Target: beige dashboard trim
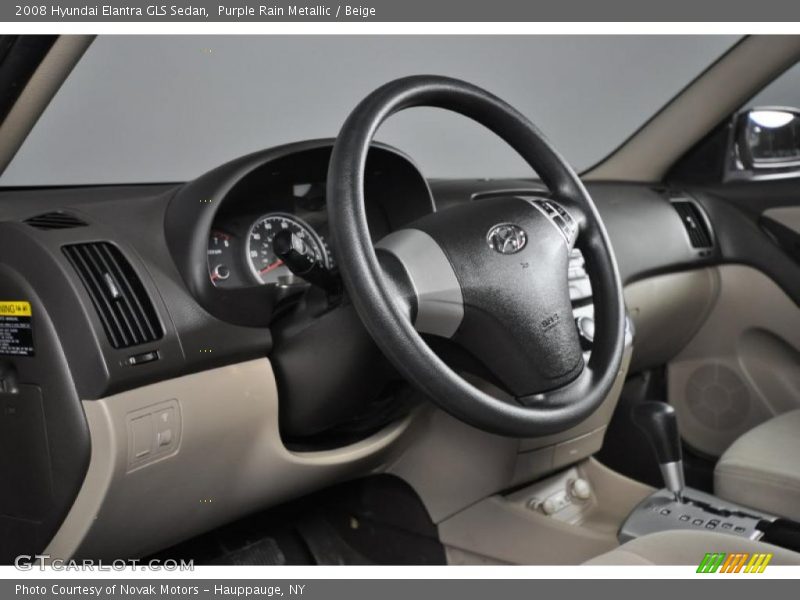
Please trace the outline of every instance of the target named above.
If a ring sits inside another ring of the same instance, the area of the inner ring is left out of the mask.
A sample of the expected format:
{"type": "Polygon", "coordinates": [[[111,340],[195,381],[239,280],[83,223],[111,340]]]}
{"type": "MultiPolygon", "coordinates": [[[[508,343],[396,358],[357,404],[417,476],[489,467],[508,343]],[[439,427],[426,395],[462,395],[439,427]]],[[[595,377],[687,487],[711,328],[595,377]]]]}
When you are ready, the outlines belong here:
{"type": "Polygon", "coordinates": [[[497,494],[476,503],[438,524],[440,538],[446,549],[449,564],[481,564],[554,565],[580,564],[604,552],[610,551],[618,546],[617,532],[632,509],[654,491],[650,487],[623,476],[591,458],[579,462],[573,469],[507,495],[497,494]],[[569,478],[573,473],[591,484],[592,498],[583,505],[577,504],[559,515],[549,516],[530,506],[530,500],[549,488],[549,482],[569,478]]]}
{"type": "Polygon", "coordinates": [[[718,297],[720,285],[718,271],[712,267],[666,274],[647,278],[625,286],[624,295],[627,307],[636,328],[636,341],[631,371],[638,372],[668,363],[686,346],[707,319],[718,297]]]}
{"type": "MultiPolygon", "coordinates": [[[[529,482],[589,457],[601,446],[606,429],[620,396],[630,361],[632,347],[628,344],[614,385],[600,407],[583,422],[562,433],[536,438],[517,439],[491,434],[468,425],[438,409],[427,410],[410,428],[408,448],[388,467],[388,472],[406,481],[419,495],[432,521],[437,524],[472,505],[513,486],[529,482]]],[[[472,381],[486,392],[499,396],[502,392],[485,382],[472,381]]]]}
{"type": "Polygon", "coordinates": [[[165,381],[98,400],[83,402],[93,446],[86,480],[62,526],[44,552],[54,558],[85,558],[117,559],[142,556],[218,526],[236,518],[342,480],[379,469],[389,449],[403,436],[411,418],[393,425],[359,443],[335,450],[305,453],[290,452],[282,443],[278,428],[278,396],[273,373],[268,359],[259,359],[165,381]],[[180,439],[173,451],[136,469],[130,467],[129,428],[131,414],[138,415],[165,401],[180,408],[180,439]]]}

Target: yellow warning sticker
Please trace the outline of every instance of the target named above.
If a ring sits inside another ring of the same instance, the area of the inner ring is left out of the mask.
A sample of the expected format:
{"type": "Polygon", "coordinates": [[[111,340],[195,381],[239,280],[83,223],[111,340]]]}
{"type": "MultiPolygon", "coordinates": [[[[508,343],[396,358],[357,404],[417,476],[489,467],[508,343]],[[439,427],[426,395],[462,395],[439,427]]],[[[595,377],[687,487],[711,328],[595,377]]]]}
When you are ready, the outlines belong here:
{"type": "Polygon", "coordinates": [[[32,322],[32,311],[31,304],[26,301],[0,301],[0,356],[27,357],[35,356],[32,322]]]}
{"type": "Polygon", "coordinates": [[[31,304],[26,301],[0,301],[0,316],[31,317],[32,313],[31,304]]]}

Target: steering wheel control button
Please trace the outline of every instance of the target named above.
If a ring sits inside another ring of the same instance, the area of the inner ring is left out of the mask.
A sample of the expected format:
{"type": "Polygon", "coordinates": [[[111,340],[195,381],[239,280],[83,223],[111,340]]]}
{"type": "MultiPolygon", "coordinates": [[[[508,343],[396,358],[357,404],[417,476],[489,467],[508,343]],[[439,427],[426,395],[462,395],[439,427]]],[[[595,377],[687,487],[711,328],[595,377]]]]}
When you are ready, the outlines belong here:
{"type": "Polygon", "coordinates": [[[592,292],[591,283],[585,267],[585,260],[581,251],[577,248],[573,248],[570,252],[568,267],[568,277],[570,298],[573,302],[585,300],[592,297],[592,292]]]}
{"type": "Polygon", "coordinates": [[[578,236],[578,226],[575,220],[563,206],[550,200],[534,198],[526,198],[526,200],[544,214],[548,219],[561,233],[569,247],[572,248],[578,236]]]}
{"type": "Polygon", "coordinates": [[[590,349],[594,341],[595,331],[595,323],[593,318],[586,316],[581,316],[576,319],[576,323],[583,347],[585,345],[589,347],[584,349],[590,349]]]}
{"type": "Polygon", "coordinates": [[[527,243],[527,235],[525,231],[517,225],[509,223],[494,225],[487,234],[487,242],[490,248],[501,254],[515,254],[524,248],[527,243]]]}

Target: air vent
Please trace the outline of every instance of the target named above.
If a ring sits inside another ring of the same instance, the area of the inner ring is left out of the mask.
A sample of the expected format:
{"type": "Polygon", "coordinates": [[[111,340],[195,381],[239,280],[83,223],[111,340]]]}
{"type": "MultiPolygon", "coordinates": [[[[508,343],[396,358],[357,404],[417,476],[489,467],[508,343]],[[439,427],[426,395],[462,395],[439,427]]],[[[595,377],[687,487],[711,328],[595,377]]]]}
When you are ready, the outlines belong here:
{"type": "Polygon", "coordinates": [[[98,313],[110,342],[115,349],[126,348],[152,342],[163,337],[163,330],[153,305],[142,283],[130,264],[116,246],[106,242],[97,242],[64,246],[63,251],[79,275],[98,313]]]}
{"type": "Polygon", "coordinates": [[[47,230],[67,229],[86,226],[88,224],[75,216],[66,212],[56,211],[35,216],[25,220],[24,222],[29,225],[38,229],[47,230]]]}
{"type": "Polygon", "coordinates": [[[703,249],[711,248],[713,246],[710,232],[707,225],[696,204],[689,200],[673,200],[672,204],[679,216],[689,236],[691,244],[694,248],[703,249]]]}

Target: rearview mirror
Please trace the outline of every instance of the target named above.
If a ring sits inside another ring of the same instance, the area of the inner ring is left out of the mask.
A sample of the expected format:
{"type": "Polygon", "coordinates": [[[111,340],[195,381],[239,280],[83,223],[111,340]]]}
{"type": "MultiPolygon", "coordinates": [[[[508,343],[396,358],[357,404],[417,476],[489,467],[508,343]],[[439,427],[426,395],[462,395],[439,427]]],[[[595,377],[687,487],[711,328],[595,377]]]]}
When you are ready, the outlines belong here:
{"type": "Polygon", "coordinates": [[[766,171],[780,172],[800,169],[800,110],[784,108],[765,107],[748,110],[738,115],[735,130],[735,153],[742,169],[761,172],[766,171]]]}

